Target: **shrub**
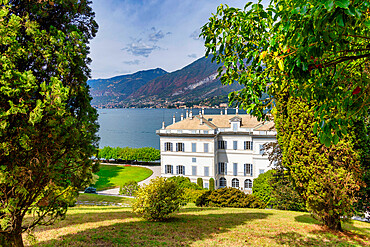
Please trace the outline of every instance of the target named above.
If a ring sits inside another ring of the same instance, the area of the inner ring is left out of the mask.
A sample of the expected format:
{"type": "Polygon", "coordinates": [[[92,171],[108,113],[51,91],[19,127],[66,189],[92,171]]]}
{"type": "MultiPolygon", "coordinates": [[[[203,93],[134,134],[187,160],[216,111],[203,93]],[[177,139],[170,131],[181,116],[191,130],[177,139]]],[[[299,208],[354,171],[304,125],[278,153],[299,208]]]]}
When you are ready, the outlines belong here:
{"type": "Polygon", "coordinates": [[[197,178],[197,185],[202,188],[203,188],[203,179],[201,178],[197,178]]]}
{"type": "Polygon", "coordinates": [[[184,192],[175,181],[168,180],[165,178],[159,177],[151,180],[150,184],[140,187],[137,192],[136,196],[136,200],[133,205],[133,211],[137,214],[146,219],[150,221],[162,221],[169,217],[170,214],[179,209],[184,199],[183,197],[184,192]]]}
{"type": "Polygon", "coordinates": [[[196,205],[199,206],[225,207],[229,207],[246,208],[246,207],[253,208],[264,208],[267,206],[257,197],[252,195],[248,195],[241,191],[237,189],[233,188],[223,188],[213,191],[208,191],[201,195],[196,201],[196,205]]]}
{"type": "Polygon", "coordinates": [[[184,191],[184,196],[185,202],[190,202],[195,203],[198,198],[206,191],[202,190],[198,190],[190,188],[185,188],[184,191]]]}
{"type": "Polygon", "coordinates": [[[138,183],[135,181],[133,180],[131,180],[127,182],[121,187],[120,188],[119,194],[121,195],[132,196],[136,193],[139,187],[138,183]]]}
{"type": "Polygon", "coordinates": [[[215,182],[213,178],[210,178],[209,183],[209,189],[210,191],[214,191],[215,189],[215,182]]]}
{"type": "Polygon", "coordinates": [[[269,205],[272,198],[272,192],[273,188],[271,185],[271,180],[276,172],[275,170],[268,170],[267,172],[260,174],[259,175],[253,182],[253,186],[252,190],[254,195],[264,202],[267,205],[269,205]]]}
{"type": "Polygon", "coordinates": [[[201,207],[210,205],[209,204],[209,198],[208,200],[209,195],[213,192],[209,190],[208,191],[204,191],[196,200],[195,202],[196,206],[201,207]]]}
{"type": "Polygon", "coordinates": [[[175,181],[180,187],[181,188],[187,188],[197,190],[202,190],[202,187],[194,183],[192,183],[188,177],[180,176],[172,176],[174,177],[169,177],[168,180],[173,181],[175,181]]]}

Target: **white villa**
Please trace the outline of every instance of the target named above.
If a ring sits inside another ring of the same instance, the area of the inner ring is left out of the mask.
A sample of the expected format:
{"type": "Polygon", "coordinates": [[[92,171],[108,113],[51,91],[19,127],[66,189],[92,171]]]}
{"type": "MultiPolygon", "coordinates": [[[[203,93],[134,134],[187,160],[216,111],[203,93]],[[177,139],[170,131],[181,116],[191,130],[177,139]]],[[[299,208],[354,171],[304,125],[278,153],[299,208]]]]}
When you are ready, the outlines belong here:
{"type": "Polygon", "coordinates": [[[230,187],[239,188],[247,193],[251,193],[253,181],[260,174],[269,169],[269,162],[267,156],[262,156],[263,152],[262,147],[264,143],[276,141],[276,131],[273,127],[273,122],[259,122],[256,118],[249,115],[239,114],[237,110],[235,115],[227,115],[227,108],[224,115],[204,115],[204,110],[195,116],[187,113],[185,118],[181,114],[181,121],[176,122],[174,115],[172,124],[166,127],[163,122],[162,128],[156,132],[160,136],[161,158],[161,177],[180,176],[178,175],[189,177],[192,182],[196,182],[197,178],[202,177],[204,187],[209,188],[209,178],[215,179],[215,188],[230,187]]]}

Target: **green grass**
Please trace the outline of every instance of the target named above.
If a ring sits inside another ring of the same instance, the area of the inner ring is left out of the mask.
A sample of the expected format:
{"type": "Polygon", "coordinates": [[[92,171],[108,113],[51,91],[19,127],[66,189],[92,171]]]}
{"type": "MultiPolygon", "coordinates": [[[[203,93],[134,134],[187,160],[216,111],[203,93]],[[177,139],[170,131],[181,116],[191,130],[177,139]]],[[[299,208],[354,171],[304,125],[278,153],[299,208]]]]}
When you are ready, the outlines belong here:
{"type": "Polygon", "coordinates": [[[310,246],[365,246],[370,245],[370,223],[354,221],[344,225],[345,232],[337,232],[331,231],[322,226],[307,213],[275,210],[223,208],[197,208],[193,204],[182,209],[167,222],[149,222],[134,215],[131,208],[125,208],[105,206],[83,206],[70,209],[65,220],[51,226],[36,228],[34,233],[39,242],[33,246],[170,246],[310,246]]]}
{"type": "Polygon", "coordinates": [[[103,190],[117,187],[121,186],[127,182],[133,180],[138,182],[143,180],[149,177],[153,173],[150,169],[142,167],[133,166],[111,165],[100,165],[100,170],[97,174],[99,177],[98,181],[92,186],[99,190],[103,190]]]}
{"type": "Polygon", "coordinates": [[[131,205],[135,199],[133,198],[122,197],[112,196],[100,195],[94,194],[80,193],[77,199],[79,201],[95,203],[105,202],[112,203],[119,203],[131,205]]]}

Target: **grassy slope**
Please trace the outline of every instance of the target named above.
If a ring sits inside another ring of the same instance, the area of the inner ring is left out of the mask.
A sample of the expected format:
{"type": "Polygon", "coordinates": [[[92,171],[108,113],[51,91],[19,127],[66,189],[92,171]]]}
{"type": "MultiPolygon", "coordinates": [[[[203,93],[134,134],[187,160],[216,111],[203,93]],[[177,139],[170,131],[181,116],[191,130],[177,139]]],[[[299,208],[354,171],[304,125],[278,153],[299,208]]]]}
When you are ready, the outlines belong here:
{"type": "Polygon", "coordinates": [[[112,196],[100,195],[94,194],[80,193],[77,199],[78,201],[91,202],[101,202],[118,203],[122,203],[132,205],[132,204],[135,199],[133,198],[122,197],[112,196]]]}
{"type": "Polygon", "coordinates": [[[99,190],[103,190],[121,186],[128,181],[133,180],[138,182],[143,180],[147,178],[152,174],[152,170],[142,167],[131,166],[109,165],[100,165],[100,171],[96,174],[99,176],[99,180],[93,186],[99,190]]]}
{"type": "Polygon", "coordinates": [[[130,208],[124,208],[104,206],[76,207],[69,210],[66,220],[60,222],[53,226],[45,227],[40,227],[35,230],[35,235],[39,241],[35,246],[176,246],[363,246],[370,245],[370,223],[352,221],[344,226],[346,231],[342,233],[329,231],[320,225],[308,213],[273,210],[224,208],[196,208],[193,204],[183,209],[168,222],[149,222],[137,217],[132,213],[130,208]]]}

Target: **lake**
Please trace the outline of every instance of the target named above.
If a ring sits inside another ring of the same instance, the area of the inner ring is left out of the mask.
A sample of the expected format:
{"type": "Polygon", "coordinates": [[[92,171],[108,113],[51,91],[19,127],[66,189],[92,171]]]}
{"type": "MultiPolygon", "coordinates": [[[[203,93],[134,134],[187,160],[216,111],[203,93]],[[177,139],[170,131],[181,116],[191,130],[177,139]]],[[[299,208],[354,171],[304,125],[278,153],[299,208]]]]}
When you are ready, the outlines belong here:
{"type": "MultiPolygon", "coordinates": [[[[176,122],[180,120],[181,113],[186,115],[186,109],[161,109],[131,108],[124,108],[122,109],[98,109],[100,129],[98,133],[100,140],[100,149],[105,146],[118,147],[130,147],[134,148],[147,147],[153,147],[159,149],[159,137],[155,132],[162,127],[162,123],[164,120],[166,126],[172,124],[172,118],[175,113],[176,118],[176,122]]],[[[205,114],[220,114],[220,109],[205,109],[205,114]]],[[[199,115],[199,109],[193,109],[193,115],[199,115]]],[[[228,109],[229,114],[235,113],[234,109],[228,109]]]]}

